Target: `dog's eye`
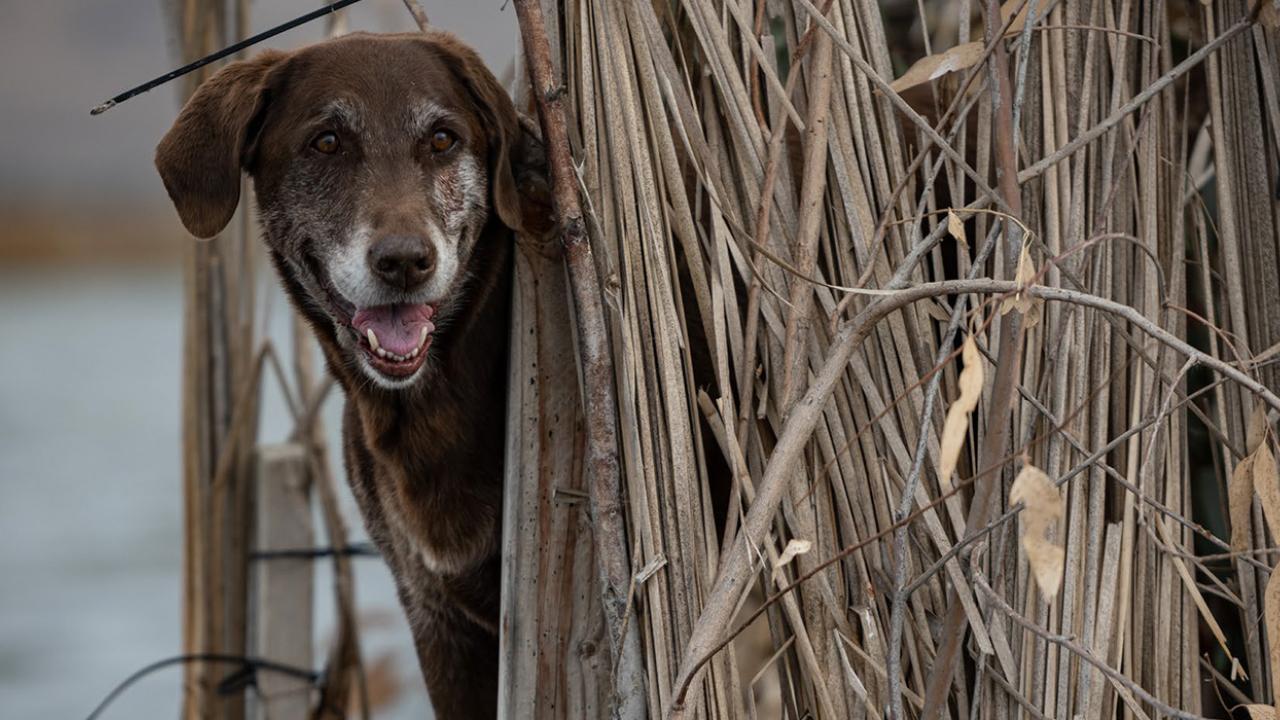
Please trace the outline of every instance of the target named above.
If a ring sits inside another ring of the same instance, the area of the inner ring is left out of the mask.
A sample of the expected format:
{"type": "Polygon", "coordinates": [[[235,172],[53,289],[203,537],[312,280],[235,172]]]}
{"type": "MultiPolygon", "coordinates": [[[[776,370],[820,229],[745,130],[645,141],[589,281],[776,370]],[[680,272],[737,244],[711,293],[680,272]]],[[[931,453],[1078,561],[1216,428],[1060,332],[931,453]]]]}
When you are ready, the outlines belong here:
{"type": "Polygon", "coordinates": [[[324,132],[312,140],[311,147],[319,152],[326,154],[333,154],[339,149],[339,141],[337,135],[332,132],[324,132]]]}
{"type": "Polygon", "coordinates": [[[456,136],[445,130],[438,130],[433,135],[430,141],[431,148],[434,152],[441,153],[447,151],[453,147],[456,142],[456,136]]]}

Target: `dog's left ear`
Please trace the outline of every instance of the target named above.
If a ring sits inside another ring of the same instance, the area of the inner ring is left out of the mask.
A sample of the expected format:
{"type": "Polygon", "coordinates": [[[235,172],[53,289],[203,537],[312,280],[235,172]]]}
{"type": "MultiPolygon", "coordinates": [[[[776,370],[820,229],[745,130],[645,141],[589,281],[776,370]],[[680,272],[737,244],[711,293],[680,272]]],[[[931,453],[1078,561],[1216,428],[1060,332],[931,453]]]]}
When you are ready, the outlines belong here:
{"type": "Polygon", "coordinates": [[[545,231],[551,220],[546,208],[526,190],[529,176],[540,174],[540,153],[532,152],[527,138],[522,130],[515,108],[508,94],[474,51],[449,33],[437,32],[427,34],[427,40],[445,56],[457,76],[467,88],[478,108],[488,131],[489,157],[489,174],[493,208],[503,223],[518,233],[537,233],[545,231]]]}

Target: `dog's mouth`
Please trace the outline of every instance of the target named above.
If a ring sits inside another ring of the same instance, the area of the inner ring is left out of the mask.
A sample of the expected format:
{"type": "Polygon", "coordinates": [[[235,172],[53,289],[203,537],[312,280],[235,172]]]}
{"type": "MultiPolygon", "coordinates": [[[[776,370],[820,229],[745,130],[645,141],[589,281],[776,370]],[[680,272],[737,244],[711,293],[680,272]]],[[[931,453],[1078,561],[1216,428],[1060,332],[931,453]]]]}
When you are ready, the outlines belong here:
{"type": "Polygon", "coordinates": [[[394,304],[357,309],[351,318],[351,326],[359,338],[357,345],[371,368],[390,379],[404,379],[418,371],[425,362],[427,351],[433,340],[435,307],[428,304],[394,304]]]}
{"type": "Polygon", "coordinates": [[[323,307],[339,326],[347,325],[355,342],[355,351],[363,356],[366,367],[389,381],[402,383],[414,375],[424,364],[436,327],[434,321],[437,309],[434,305],[426,303],[398,303],[358,308],[338,291],[315,258],[307,256],[305,262],[320,289],[319,298],[323,307]]]}

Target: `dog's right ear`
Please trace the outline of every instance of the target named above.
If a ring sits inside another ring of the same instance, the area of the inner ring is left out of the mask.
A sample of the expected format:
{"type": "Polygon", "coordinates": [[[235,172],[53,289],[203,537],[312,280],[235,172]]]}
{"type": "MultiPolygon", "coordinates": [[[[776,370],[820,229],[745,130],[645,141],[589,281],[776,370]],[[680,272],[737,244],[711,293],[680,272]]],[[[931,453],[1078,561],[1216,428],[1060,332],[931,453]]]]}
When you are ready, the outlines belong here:
{"type": "Polygon", "coordinates": [[[184,106],[174,124],[157,146],[155,162],[166,188],[187,231],[199,238],[213,237],[225,227],[233,215],[239,200],[241,169],[252,154],[267,102],[269,74],[289,55],[276,51],[265,51],[251,59],[230,64],[203,83],[184,106]]]}

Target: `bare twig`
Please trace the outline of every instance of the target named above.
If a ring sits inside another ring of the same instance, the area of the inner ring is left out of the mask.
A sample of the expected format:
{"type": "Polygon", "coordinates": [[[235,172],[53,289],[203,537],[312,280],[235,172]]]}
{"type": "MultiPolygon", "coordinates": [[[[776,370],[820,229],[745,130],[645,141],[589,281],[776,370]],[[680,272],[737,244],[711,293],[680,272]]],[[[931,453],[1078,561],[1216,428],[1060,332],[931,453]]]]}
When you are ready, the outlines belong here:
{"type": "Polygon", "coordinates": [[[1178,709],[1163,702],[1126,676],[1099,659],[1087,648],[1068,637],[1052,634],[1044,630],[1039,624],[1029,621],[1014,609],[997,593],[992,589],[984,577],[978,564],[980,552],[976,551],[971,556],[971,573],[976,587],[1004,614],[1020,626],[1047,641],[1063,647],[1089,664],[1098,669],[1118,686],[1148,703],[1165,715],[1186,720],[1210,720],[1203,716],[1178,709]]]}
{"type": "Polygon", "coordinates": [[[413,17],[420,30],[426,33],[430,28],[430,23],[426,12],[417,0],[403,0],[406,7],[413,17]]]}
{"type": "MultiPolygon", "coordinates": [[[[880,319],[916,301],[942,295],[979,293],[1008,296],[1020,291],[1041,299],[1074,304],[1110,313],[1125,319],[1171,349],[1212,369],[1247,388],[1274,408],[1280,411],[1280,397],[1252,378],[1219,359],[1210,357],[1159,327],[1132,308],[1106,299],[1080,292],[1040,286],[1021,287],[1017,282],[985,279],[936,282],[918,285],[878,299],[845,325],[831,343],[831,351],[803,398],[797,403],[780,436],[756,492],[756,498],[742,523],[741,546],[750,538],[765,538],[772,515],[778,508],[792,464],[805,446],[828,398],[851,355],[880,319]]],[[[677,681],[673,710],[679,711],[703,656],[719,643],[742,588],[751,575],[749,547],[744,546],[729,552],[685,651],[677,681]]],[[[992,468],[1001,466],[1006,460],[998,456],[980,466],[992,468]]],[[[969,527],[983,527],[985,521],[969,527]]]]}
{"type": "Polygon", "coordinates": [[[1078,151],[1103,135],[1133,113],[1149,102],[1180,77],[1198,66],[1228,42],[1254,25],[1258,9],[1263,4],[1262,0],[1256,0],[1253,11],[1186,58],[1144,89],[1102,121],[1057,150],[1018,173],[1018,182],[1023,183],[1039,176],[1059,162],[1078,151]]]}

